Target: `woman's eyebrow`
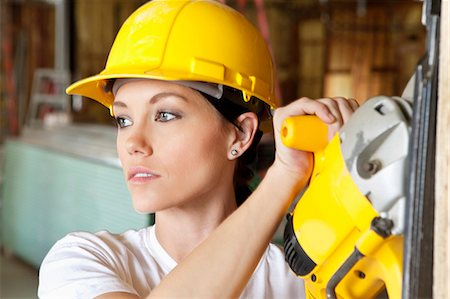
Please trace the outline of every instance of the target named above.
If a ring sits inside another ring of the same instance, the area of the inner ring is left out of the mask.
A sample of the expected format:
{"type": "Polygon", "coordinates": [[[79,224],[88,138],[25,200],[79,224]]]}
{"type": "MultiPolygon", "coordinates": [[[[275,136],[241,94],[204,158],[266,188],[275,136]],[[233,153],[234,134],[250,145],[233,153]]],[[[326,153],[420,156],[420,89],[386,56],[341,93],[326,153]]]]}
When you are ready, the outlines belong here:
{"type": "Polygon", "coordinates": [[[164,98],[171,97],[175,97],[180,99],[186,102],[188,101],[187,98],[182,95],[178,93],[172,92],[163,92],[155,95],[150,98],[149,103],[153,104],[164,98]]]}
{"type": "MultiPolygon", "coordinates": [[[[151,97],[148,102],[152,104],[154,104],[156,103],[160,100],[164,98],[171,97],[175,97],[180,99],[186,102],[188,101],[187,98],[180,94],[172,92],[162,92],[151,97]]],[[[120,107],[125,108],[127,107],[126,103],[123,102],[119,100],[114,100],[113,105],[112,103],[113,108],[117,108],[120,107]]]]}
{"type": "Polygon", "coordinates": [[[112,104],[113,109],[114,108],[121,107],[125,108],[128,106],[123,102],[115,100],[112,104]]]}

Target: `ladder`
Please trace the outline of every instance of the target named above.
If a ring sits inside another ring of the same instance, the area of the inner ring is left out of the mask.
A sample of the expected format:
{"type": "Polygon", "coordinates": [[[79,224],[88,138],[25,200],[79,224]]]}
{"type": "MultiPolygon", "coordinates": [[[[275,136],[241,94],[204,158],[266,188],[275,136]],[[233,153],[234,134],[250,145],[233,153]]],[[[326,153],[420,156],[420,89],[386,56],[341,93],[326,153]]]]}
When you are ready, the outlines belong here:
{"type": "Polygon", "coordinates": [[[27,124],[31,126],[42,124],[46,116],[50,113],[54,113],[56,112],[70,114],[70,97],[65,92],[65,87],[69,85],[70,75],[68,71],[54,69],[40,68],[35,71],[33,79],[32,90],[29,109],[28,111],[27,124]]]}

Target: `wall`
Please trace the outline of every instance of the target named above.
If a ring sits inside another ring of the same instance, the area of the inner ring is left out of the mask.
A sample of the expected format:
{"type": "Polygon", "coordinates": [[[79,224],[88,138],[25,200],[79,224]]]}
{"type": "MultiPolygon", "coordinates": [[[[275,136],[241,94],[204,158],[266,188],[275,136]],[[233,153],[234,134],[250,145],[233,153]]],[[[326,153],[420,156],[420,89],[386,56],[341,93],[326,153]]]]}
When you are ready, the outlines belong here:
{"type": "Polygon", "coordinates": [[[133,208],[131,198],[126,186],[114,147],[114,129],[110,129],[111,133],[107,132],[107,128],[68,128],[58,131],[26,130],[23,138],[6,141],[5,154],[4,181],[0,190],[0,242],[3,247],[38,268],[44,257],[54,243],[68,233],[75,231],[97,232],[103,229],[117,234],[130,229],[138,229],[148,225],[153,221],[149,215],[138,214],[133,208]],[[98,153],[97,157],[92,157],[92,152],[98,153]]]}

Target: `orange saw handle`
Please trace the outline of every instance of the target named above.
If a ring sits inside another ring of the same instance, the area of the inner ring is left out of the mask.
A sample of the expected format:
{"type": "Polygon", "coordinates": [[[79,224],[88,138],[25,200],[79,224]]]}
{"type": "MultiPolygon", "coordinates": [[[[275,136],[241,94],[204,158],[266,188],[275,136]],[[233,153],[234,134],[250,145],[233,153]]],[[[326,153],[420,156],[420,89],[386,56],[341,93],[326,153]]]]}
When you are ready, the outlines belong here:
{"type": "Polygon", "coordinates": [[[304,115],[300,116],[297,116],[286,118],[283,123],[281,129],[281,139],[284,145],[288,147],[304,151],[312,152],[316,152],[325,148],[328,143],[328,129],[326,124],[320,120],[320,118],[314,115],[304,115]]]}

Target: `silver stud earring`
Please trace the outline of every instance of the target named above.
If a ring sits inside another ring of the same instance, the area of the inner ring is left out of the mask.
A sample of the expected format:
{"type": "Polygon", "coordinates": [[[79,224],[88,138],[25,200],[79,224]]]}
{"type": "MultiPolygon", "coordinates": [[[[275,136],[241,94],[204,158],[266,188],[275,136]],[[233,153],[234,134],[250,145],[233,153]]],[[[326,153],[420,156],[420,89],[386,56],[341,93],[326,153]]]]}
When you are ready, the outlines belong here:
{"type": "Polygon", "coordinates": [[[238,155],[238,151],[236,149],[232,149],[231,151],[231,155],[233,156],[237,156],[238,155]]]}

